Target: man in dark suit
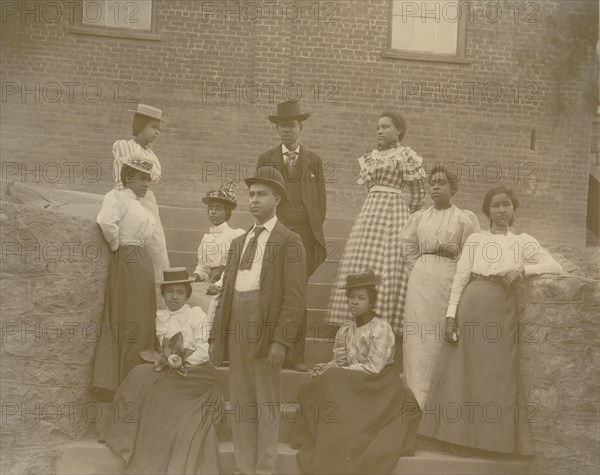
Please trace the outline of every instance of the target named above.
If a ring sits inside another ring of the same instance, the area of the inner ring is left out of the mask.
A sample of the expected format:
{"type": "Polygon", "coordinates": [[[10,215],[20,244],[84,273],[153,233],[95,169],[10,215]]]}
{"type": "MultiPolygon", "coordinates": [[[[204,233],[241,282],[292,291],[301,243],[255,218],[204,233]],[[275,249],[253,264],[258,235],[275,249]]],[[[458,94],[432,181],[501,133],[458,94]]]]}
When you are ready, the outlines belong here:
{"type": "MultiPolygon", "coordinates": [[[[271,166],[278,170],[283,176],[289,196],[288,200],[277,207],[277,217],[287,227],[301,237],[306,253],[306,273],[309,278],[327,257],[323,231],[323,224],[326,212],[326,192],[322,159],[299,144],[299,140],[302,130],[302,122],[309,117],[309,113],[301,113],[298,102],[288,101],[277,105],[277,114],[268,117],[270,121],[276,124],[281,140],[281,144],[263,154],[258,161],[258,167],[271,166]]],[[[308,370],[304,360],[307,317],[307,313],[305,309],[300,329],[301,330],[289,359],[285,362],[284,367],[300,371],[308,370]]]]}
{"type": "Polygon", "coordinates": [[[247,233],[234,239],[229,250],[212,334],[209,339],[211,360],[216,366],[228,356],[230,368],[230,399],[234,421],[232,425],[236,473],[275,473],[279,432],[280,374],[286,351],[290,350],[304,311],[306,287],[305,249],[299,236],[285,227],[276,216],[277,205],[286,200],[285,184],[280,173],[272,167],[257,168],[256,177],[245,179],[249,189],[249,206],[256,222],[247,233]]]}

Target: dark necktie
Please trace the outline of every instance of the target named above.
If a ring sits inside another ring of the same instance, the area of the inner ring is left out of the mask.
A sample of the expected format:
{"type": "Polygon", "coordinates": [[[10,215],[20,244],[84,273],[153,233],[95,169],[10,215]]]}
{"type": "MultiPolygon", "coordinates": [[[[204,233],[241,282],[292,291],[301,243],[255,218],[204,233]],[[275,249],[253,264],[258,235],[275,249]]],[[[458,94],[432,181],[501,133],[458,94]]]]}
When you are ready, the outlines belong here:
{"type": "Polygon", "coordinates": [[[284,153],[285,157],[285,163],[289,169],[293,168],[296,164],[296,163],[298,156],[297,152],[293,151],[288,151],[284,153]]]}
{"type": "Polygon", "coordinates": [[[245,250],[239,266],[239,270],[247,270],[251,269],[252,264],[254,261],[256,255],[257,245],[257,240],[259,235],[265,228],[262,226],[256,226],[253,231],[253,235],[250,240],[245,250]]]}

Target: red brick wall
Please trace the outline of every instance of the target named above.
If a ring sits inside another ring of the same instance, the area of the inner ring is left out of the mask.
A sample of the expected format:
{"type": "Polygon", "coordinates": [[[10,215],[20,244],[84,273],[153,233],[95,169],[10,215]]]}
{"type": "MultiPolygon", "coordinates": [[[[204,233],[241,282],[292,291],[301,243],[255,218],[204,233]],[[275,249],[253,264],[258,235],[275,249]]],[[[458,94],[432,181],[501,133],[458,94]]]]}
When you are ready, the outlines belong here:
{"type": "Polygon", "coordinates": [[[358,210],[366,192],[356,185],[356,157],[374,146],[374,121],[383,109],[401,110],[409,123],[405,142],[425,157],[429,169],[436,162],[459,164],[463,179],[455,204],[479,211],[484,191],[501,182],[514,186],[523,200],[517,227],[545,239],[584,243],[591,117],[597,102],[595,42],[575,25],[597,24],[598,2],[584,1],[521,2],[517,15],[512,1],[471,2],[473,15],[467,23],[466,52],[470,65],[384,58],[381,54],[387,44],[389,5],[387,0],[302,2],[274,0],[272,14],[264,4],[262,19],[254,22],[257,2],[221,1],[157,0],[157,30],[161,41],[135,40],[73,34],[68,29],[69,14],[64,2],[41,1],[2,2],[1,53],[3,182],[14,179],[104,193],[110,188],[111,143],[129,135],[132,106],[126,99],[161,106],[169,120],[154,148],[163,165],[164,178],[155,190],[160,204],[197,206],[203,193],[221,179],[214,166],[238,179],[264,150],[277,144],[275,128],[265,119],[279,102],[295,95],[295,88],[284,89],[284,84],[297,83],[302,89],[302,105],[313,114],[305,124],[303,143],[321,155],[327,166],[329,213],[352,215],[358,210]],[[536,149],[530,150],[532,129],[536,129],[536,149]],[[51,4],[63,5],[62,15],[57,16],[51,4]],[[259,86],[261,94],[255,102],[252,92],[259,86]],[[482,5],[493,3],[496,10],[488,8],[486,16],[482,5]],[[583,37],[581,48],[572,38],[583,37]]]}

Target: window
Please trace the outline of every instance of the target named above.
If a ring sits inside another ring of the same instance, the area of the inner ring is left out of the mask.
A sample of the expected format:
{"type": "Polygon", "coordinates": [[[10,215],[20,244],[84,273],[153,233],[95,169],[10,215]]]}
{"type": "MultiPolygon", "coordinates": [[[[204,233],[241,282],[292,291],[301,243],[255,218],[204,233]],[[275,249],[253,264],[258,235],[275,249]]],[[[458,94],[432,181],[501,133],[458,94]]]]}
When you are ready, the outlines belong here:
{"type": "Polygon", "coordinates": [[[79,0],[74,11],[74,23],[70,29],[72,33],[140,39],[159,40],[160,36],[156,34],[155,15],[155,0],[79,0]]]}
{"type": "Polygon", "coordinates": [[[468,63],[464,56],[466,26],[468,14],[464,11],[466,6],[462,0],[421,0],[417,1],[401,0],[390,0],[390,19],[388,48],[383,55],[387,57],[392,57],[433,61],[458,62],[468,63]]]}

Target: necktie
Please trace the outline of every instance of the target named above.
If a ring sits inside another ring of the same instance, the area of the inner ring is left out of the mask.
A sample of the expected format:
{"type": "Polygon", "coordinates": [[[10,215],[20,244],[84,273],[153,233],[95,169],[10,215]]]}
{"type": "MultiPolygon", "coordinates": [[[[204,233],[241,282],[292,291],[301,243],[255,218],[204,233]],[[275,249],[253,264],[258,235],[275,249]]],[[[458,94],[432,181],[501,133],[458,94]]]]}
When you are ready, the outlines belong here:
{"type": "Polygon", "coordinates": [[[254,233],[249,242],[245,250],[239,266],[239,270],[248,270],[250,269],[255,258],[257,246],[257,240],[259,235],[265,228],[262,226],[256,226],[253,231],[254,233]]]}
{"type": "Polygon", "coordinates": [[[285,162],[288,168],[291,168],[295,166],[298,156],[297,152],[293,151],[288,151],[284,153],[285,157],[285,162]]]}

